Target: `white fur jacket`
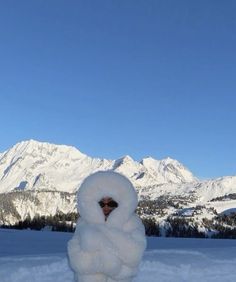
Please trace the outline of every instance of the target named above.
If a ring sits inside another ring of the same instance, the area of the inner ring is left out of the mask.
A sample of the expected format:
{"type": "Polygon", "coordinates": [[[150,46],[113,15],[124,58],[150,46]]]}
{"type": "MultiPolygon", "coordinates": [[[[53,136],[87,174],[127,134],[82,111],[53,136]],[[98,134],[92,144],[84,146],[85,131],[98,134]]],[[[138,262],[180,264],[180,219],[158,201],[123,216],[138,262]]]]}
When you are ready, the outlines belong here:
{"type": "Polygon", "coordinates": [[[68,255],[71,268],[74,270],[77,281],[82,282],[111,282],[115,281],[130,282],[137,273],[139,264],[146,246],[146,242],[144,226],[138,216],[134,213],[138,202],[136,193],[130,181],[124,176],[112,171],[107,171],[103,172],[98,172],[91,175],[85,179],[80,188],[78,194],[78,209],[80,215],[73,238],[68,243],[68,255]],[[98,202],[105,197],[111,197],[118,203],[118,207],[111,212],[106,221],[102,210],[98,202]]]}

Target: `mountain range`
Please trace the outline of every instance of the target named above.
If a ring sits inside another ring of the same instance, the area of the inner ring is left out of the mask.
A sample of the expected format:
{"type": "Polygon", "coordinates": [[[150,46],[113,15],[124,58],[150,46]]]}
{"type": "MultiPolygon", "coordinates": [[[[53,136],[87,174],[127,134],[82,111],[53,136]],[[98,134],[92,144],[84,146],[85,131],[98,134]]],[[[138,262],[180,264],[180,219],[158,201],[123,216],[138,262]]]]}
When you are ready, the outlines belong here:
{"type": "MultiPolygon", "coordinates": [[[[140,200],[144,199],[155,200],[164,196],[179,201],[179,199],[187,199],[181,209],[190,209],[199,205],[213,208],[220,212],[236,208],[236,201],[232,195],[236,194],[236,176],[229,176],[208,180],[200,180],[188,169],[182,164],[176,160],[169,158],[158,160],[151,157],[147,157],[138,162],[134,160],[129,156],[124,156],[116,160],[93,158],[81,152],[74,147],[62,145],[57,145],[33,140],[29,140],[18,143],[8,150],[0,154],[0,223],[8,224],[12,224],[29,216],[32,218],[36,215],[53,215],[59,212],[66,213],[76,211],[76,193],[80,185],[84,178],[95,171],[104,170],[113,170],[121,173],[128,177],[134,185],[136,189],[140,200]]],[[[173,213],[173,208],[169,208],[167,214],[173,213]]]]}

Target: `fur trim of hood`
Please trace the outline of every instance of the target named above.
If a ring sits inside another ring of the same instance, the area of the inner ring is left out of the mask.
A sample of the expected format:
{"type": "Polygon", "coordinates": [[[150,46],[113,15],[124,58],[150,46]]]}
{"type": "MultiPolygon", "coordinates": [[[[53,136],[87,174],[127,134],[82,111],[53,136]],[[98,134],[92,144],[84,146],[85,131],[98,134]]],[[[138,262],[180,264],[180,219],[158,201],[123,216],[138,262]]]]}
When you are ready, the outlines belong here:
{"type": "Polygon", "coordinates": [[[106,224],[113,227],[118,227],[122,226],[130,219],[134,212],[137,206],[138,202],[137,194],[131,182],[124,176],[116,172],[112,171],[99,171],[89,176],[84,180],[79,189],[77,201],[78,201],[78,210],[81,217],[85,222],[93,224],[106,224]],[[110,197],[118,203],[118,207],[111,212],[106,222],[104,216],[104,215],[100,207],[99,202],[103,197],[110,197]]]}

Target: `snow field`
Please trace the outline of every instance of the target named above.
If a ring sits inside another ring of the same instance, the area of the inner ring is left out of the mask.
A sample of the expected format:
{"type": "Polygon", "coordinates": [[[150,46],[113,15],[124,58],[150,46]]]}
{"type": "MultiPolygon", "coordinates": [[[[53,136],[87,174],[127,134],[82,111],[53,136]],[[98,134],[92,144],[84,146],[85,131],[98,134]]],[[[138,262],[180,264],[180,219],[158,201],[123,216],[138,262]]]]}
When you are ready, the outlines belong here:
{"type": "MultiPolygon", "coordinates": [[[[168,238],[156,238],[152,237],[148,239],[148,247],[141,263],[138,275],[133,282],[198,282],[236,282],[236,240],[190,239],[168,238]]],[[[72,235],[71,233],[28,231],[0,230],[0,282],[73,282],[73,273],[68,264],[66,249],[66,244],[72,235]]]]}

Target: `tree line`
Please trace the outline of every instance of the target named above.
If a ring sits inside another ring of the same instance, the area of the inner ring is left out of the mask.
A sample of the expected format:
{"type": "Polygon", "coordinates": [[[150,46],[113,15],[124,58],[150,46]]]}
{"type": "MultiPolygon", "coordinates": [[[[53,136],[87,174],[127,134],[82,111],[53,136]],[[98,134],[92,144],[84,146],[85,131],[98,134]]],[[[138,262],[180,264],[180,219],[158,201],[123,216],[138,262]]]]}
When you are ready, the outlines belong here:
{"type": "MultiPolygon", "coordinates": [[[[183,237],[206,238],[227,238],[236,239],[236,213],[216,215],[211,219],[203,218],[199,223],[192,217],[186,217],[175,214],[167,216],[166,212],[166,208],[170,205],[176,208],[176,203],[169,199],[163,197],[156,201],[140,201],[136,211],[142,220],[145,227],[146,235],[149,236],[183,237]],[[157,217],[165,217],[166,219],[160,224],[157,217]]],[[[42,216],[38,215],[33,218],[28,217],[14,225],[8,226],[2,224],[1,228],[27,229],[38,230],[47,229],[53,231],[74,232],[77,221],[79,217],[79,214],[74,212],[66,214],[60,212],[53,216],[42,216]]]]}

